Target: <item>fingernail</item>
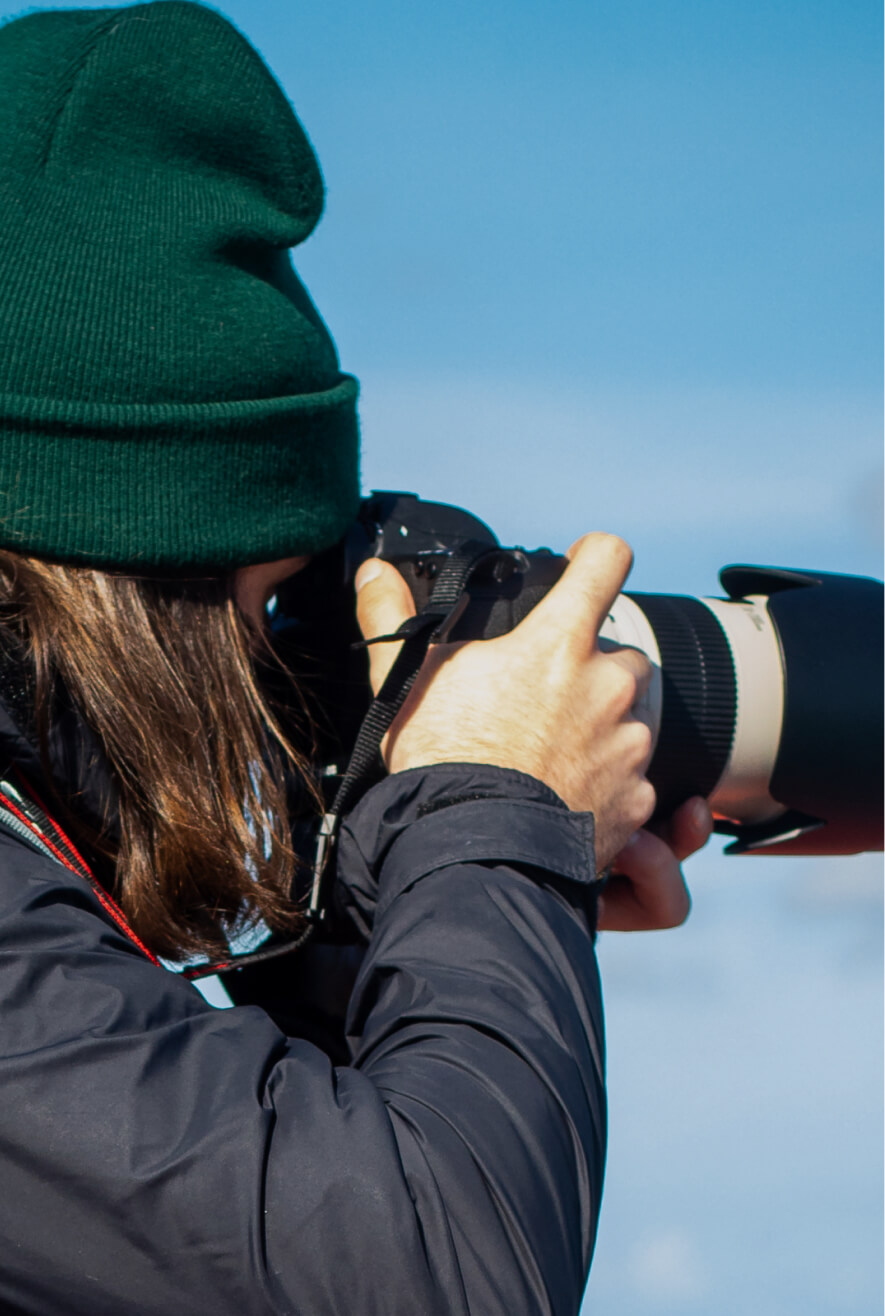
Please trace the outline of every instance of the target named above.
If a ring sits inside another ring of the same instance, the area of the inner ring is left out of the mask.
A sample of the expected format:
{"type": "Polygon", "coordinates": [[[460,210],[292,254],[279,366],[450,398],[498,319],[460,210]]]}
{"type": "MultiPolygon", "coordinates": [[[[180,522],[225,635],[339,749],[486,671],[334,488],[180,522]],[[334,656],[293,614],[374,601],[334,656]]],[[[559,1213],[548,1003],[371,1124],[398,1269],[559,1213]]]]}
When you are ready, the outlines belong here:
{"type": "Polygon", "coordinates": [[[381,574],[381,562],[377,559],[371,559],[361,565],[355,577],[355,588],[358,593],[361,589],[381,574]]]}

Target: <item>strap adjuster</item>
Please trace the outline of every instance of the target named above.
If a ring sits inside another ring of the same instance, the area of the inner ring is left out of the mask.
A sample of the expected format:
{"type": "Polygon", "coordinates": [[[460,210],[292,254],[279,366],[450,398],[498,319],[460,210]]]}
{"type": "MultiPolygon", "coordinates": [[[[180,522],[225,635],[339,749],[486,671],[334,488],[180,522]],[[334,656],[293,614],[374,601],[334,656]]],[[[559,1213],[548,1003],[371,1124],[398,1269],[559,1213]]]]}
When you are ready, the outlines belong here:
{"type": "Polygon", "coordinates": [[[321,922],[325,915],[325,908],[322,899],[323,878],[328,866],[329,858],[336,843],[340,817],[336,812],[331,811],[324,814],[318,832],[315,850],[310,897],[306,914],[311,923],[321,922]]]}

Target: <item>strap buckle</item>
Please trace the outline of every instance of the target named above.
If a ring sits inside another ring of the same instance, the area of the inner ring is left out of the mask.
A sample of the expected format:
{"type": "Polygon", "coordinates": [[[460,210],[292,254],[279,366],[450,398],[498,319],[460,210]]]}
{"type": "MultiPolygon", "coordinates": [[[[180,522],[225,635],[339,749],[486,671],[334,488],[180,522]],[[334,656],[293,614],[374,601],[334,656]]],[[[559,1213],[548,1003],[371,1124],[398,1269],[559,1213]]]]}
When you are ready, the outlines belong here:
{"type": "Polygon", "coordinates": [[[336,843],[340,817],[335,811],[324,813],[317,836],[312,874],[312,882],[309,902],[306,913],[308,920],[314,923],[321,922],[325,916],[325,907],[322,899],[323,889],[323,879],[328,867],[330,857],[336,843]]]}

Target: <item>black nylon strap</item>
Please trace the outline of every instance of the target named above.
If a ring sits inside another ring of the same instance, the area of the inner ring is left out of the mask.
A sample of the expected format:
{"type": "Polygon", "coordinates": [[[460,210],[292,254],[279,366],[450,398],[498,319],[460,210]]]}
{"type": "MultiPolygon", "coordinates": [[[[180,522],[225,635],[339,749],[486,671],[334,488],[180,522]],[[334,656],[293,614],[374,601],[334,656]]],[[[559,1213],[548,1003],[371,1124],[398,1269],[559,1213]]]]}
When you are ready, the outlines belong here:
{"type": "Polygon", "coordinates": [[[431,644],[443,640],[466,597],[464,591],[471,574],[482,560],[501,551],[479,541],[468,541],[453,550],[439,574],[428,602],[418,615],[406,620],[391,639],[403,638],[402,648],[360,727],[347,768],[334,799],[331,812],[339,817],[357,802],[362,781],[373,766],[383,738],[403,704],[431,644]]]}
{"type": "Polygon", "coordinates": [[[226,959],[199,964],[179,971],[181,977],[189,981],[194,981],[236,970],[296,952],[309,942],[314,934],[316,924],[308,923],[300,934],[292,940],[274,944],[246,954],[231,955],[226,959]]]}
{"type": "Polygon", "coordinates": [[[380,637],[385,640],[403,637],[402,647],[363,721],[330,811],[324,815],[317,843],[308,916],[313,921],[322,920],[325,910],[325,878],[341,817],[358,802],[369,774],[374,769],[382,741],[407,697],[431,644],[443,641],[467,603],[466,584],[479,563],[507,551],[479,541],[466,541],[453,548],[438,576],[429,600],[419,614],[408,619],[393,637],[380,637]]]}

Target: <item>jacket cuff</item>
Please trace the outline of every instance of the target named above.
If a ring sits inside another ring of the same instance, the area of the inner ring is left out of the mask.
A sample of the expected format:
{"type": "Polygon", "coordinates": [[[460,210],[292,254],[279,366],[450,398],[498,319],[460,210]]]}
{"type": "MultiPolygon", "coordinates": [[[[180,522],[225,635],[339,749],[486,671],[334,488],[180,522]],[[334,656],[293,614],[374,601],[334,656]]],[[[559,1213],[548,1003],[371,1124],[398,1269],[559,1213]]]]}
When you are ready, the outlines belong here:
{"type": "Polygon", "coordinates": [[[397,773],[372,788],[344,821],[339,842],[336,903],[367,936],[374,919],[401,893],[430,873],[459,863],[509,863],[522,869],[532,868],[587,888],[596,881],[593,814],[569,811],[563,801],[541,781],[512,770],[469,764],[444,764],[397,773]]]}

